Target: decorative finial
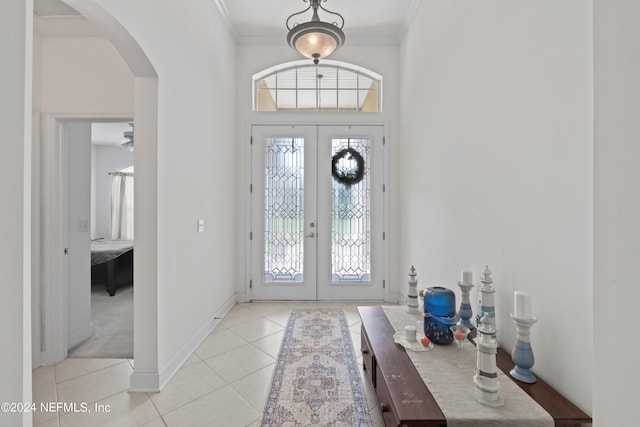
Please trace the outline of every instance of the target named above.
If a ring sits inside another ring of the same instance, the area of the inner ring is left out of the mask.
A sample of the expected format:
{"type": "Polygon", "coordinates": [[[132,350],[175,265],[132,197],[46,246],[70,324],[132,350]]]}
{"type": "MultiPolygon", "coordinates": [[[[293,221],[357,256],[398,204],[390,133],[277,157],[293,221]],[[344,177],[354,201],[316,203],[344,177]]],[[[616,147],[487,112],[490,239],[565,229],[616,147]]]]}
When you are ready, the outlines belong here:
{"type": "Polygon", "coordinates": [[[483,272],[483,275],[482,282],[491,283],[493,282],[492,275],[492,273],[488,266],[487,264],[483,272]]]}

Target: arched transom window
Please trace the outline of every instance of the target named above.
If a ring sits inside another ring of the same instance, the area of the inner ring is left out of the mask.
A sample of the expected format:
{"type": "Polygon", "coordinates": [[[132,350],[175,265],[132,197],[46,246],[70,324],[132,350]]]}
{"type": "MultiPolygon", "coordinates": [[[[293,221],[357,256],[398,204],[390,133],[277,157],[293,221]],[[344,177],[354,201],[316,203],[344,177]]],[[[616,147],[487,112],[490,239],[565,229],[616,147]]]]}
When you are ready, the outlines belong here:
{"type": "Polygon", "coordinates": [[[318,66],[305,60],[281,64],[253,75],[253,111],[338,111],[361,112],[380,112],[382,108],[382,77],[372,71],[350,64],[324,59],[318,66]]]}

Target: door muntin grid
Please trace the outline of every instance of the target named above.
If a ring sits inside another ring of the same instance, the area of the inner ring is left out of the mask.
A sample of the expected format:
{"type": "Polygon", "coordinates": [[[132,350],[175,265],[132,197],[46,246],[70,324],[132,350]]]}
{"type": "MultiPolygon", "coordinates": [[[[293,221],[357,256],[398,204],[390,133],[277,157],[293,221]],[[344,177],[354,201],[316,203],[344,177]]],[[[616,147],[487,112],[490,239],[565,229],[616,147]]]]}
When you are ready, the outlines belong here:
{"type": "Polygon", "coordinates": [[[303,283],[304,276],[304,138],[281,138],[266,138],[265,144],[264,227],[264,283],[278,282],[303,283]]]}
{"type": "MultiPolygon", "coordinates": [[[[331,278],[333,284],[361,284],[370,283],[371,279],[371,186],[369,161],[371,157],[371,141],[367,138],[331,138],[332,156],[343,149],[352,148],[359,152],[364,160],[364,176],[358,183],[347,185],[335,179],[332,180],[331,197],[331,278]]],[[[354,165],[344,165],[348,168],[354,165]]]]}

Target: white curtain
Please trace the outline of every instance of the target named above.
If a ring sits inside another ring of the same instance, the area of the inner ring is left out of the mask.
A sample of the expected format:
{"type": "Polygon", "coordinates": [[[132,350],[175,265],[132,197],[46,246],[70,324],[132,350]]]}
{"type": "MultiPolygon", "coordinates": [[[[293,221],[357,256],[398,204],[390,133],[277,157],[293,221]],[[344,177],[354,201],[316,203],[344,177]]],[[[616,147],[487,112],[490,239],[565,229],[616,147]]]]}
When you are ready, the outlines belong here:
{"type": "Polygon", "coordinates": [[[111,211],[111,220],[112,232],[111,238],[115,240],[134,240],[134,185],[133,166],[121,171],[112,173],[111,211]]]}

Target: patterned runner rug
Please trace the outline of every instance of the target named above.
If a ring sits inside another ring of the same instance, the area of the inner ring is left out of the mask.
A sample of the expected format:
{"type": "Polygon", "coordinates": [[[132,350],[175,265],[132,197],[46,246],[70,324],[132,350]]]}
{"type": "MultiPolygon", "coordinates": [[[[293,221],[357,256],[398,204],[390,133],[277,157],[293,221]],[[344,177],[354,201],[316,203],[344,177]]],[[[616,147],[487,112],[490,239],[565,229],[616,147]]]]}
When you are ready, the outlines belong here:
{"type": "Polygon", "coordinates": [[[368,414],[366,400],[345,314],[342,309],[315,308],[311,309],[292,309],[290,315],[283,339],[262,421],[262,426],[370,426],[371,422],[368,414]]]}

